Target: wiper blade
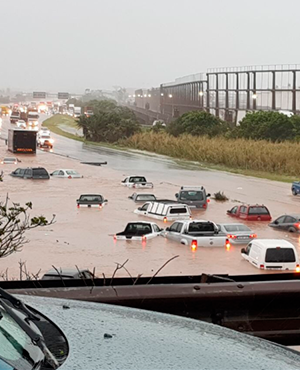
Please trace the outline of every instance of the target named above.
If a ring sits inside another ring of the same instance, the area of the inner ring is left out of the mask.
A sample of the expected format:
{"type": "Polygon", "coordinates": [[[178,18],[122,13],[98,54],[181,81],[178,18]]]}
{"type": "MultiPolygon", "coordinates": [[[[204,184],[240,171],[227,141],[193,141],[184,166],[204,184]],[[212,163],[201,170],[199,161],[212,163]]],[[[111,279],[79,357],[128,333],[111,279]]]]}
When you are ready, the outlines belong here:
{"type": "Polygon", "coordinates": [[[22,301],[16,298],[1,288],[0,289],[0,299],[1,303],[5,310],[11,317],[31,339],[33,344],[40,348],[46,359],[49,364],[53,369],[57,369],[59,366],[58,362],[52,353],[51,353],[46,344],[43,337],[34,330],[30,325],[29,321],[39,321],[40,319],[36,316],[26,307],[22,301]],[[16,310],[17,309],[26,315],[25,319],[20,318],[11,307],[11,306],[6,303],[5,300],[8,300],[16,310]]]}

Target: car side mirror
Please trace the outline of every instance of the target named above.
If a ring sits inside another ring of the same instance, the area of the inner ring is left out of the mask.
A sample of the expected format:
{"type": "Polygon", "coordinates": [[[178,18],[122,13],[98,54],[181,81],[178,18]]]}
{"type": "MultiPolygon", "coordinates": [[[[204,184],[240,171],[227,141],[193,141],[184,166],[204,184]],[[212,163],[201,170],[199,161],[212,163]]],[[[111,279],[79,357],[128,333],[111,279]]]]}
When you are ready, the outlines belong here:
{"type": "Polygon", "coordinates": [[[106,199],[103,201],[107,203],[109,201],[106,199]]]}
{"type": "Polygon", "coordinates": [[[179,196],[178,192],[177,194],[176,192],[175,197],[178,198],[179,196]]]}
{"type": "Polygon", "coordinates": [[[170,231],[170,228],[168,227],[164,230],[169,231],[170,231]]]}
{"type": "Polygon", "coordinates": [[[205,196],[210,197],[211,197],[211,194],[209,193],[205,196]]]}
{"type": "Polygon", "coordinates": [[[165,230],[162,228],[159,229],[160,232],[165,230]]]}
{"type": "Polygon", "coordinates": [[[129,199],[133,199],[133,196],[128,196],[129,199]]]}
{"type": "Polygon", "coordinates": [[[227,214],[231,214],[231,210],[227,210],[227,214]]]}
{"type": "Polygon", "coordinates": [[[78,202],[80,200],[78,199],[75,201],[78,202]]]}
{"type": "Polygon", "coordinates": [[[142,209],[142,207],[138,207],[138,210],[141,211],[142,209]]]}
{"type": "Polygon", "coordinates": [[[51,176],[53,176],[52,172],[50,175],[51,176]]]}
{"type": "Polygon", "coordinates": [[[279,222],[277,220],[273,222],[275,223],[273,224],[278,225],[279,222]]]}
{"type": "Polygon", "coordinates": [[[247,252],[245,248],[242,248],[241,251],[242,254],[247,254],[247,252]]]}

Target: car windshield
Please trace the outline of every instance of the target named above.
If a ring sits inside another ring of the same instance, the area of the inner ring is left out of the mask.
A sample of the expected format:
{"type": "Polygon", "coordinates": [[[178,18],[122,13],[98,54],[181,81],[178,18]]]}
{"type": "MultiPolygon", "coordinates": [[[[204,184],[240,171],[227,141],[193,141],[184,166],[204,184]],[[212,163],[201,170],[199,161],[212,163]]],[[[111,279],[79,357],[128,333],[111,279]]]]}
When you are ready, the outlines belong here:
{"type": "MultiPolygon", "coordinates": [[[[23,370],[28,370],[33,368],[34,359],[38,358],[42,355],[41,351],[37,346],[33,346],[30,338],[21,328],[11,317],[5,310],[0,301],[0,357],[13,367],[13,368],[23,370]]],[[[1,364],[0,367],[1,370],[1,364]]]]}
{"type": "Polygon", "coordinates": [[[4,161],[9,162],[14,162],[17,160],[14,158],[4,158],[4,161]]]}
{"type": "Polygon", "coordinates": [[[179,199],[182,200],[199,201],[205,200],[204,199],[204,195],[202,191],[182,191],[181,190],[179,199]]]}
{"type": "Polygon", "coordinates": [[[267,208],[263,206],[256,206],[254,207],[249,207],[249,216],[250,214],[261,215],[269,215],[269,212],[267,208]]]}
{"type": "Polygon", "coordinates": [[[291,248],[283,248],[277,247],[279,248],[269,248],[267,249],[265,262],[269,263],[273,263],[277,262],[282,263],[291,263],[296,261],[294,250],[291,248]]]}
{"type": "Polygon", "coordinates": [[[33,175],[36,176],[44,176],[42,175],[48,176],[48,174],[46,170],[44,169],[33,169],[33,175]]]}
{"type": "Polygon", "coordinates": [[[81,201],[94,202],[102,202],[103,200],[102,196],[98,195],[83,195],[85,196],[81,196],[80,199],[81,201]]]}
{"type": "Polygon", "coordinates": [[[50,139],[50,135],[42,135],[41,138],[44,139],[50,139]]]}
{"type": "Polygon", "coordinates": [[[69,175],[78,175],[78,173],[76,171],[72,170],[68,170],[65,172],[69,175]]]}
{"type": "Polygon", "coordinates": [[[139,223],[131,223],[129,224],[128,224],[125,230],[125,232],[130,233],[139,233],[137,232],[146,233],[150,233],[152,229],[151,228],[151,224],[139,223]]]}
{"type": "Polygon", "coordinates": [[[228,232],[238,232],[247,231],[251,231],[247,226],[243,225],[224,225],[224,229],[228,232]]]}
{"type": "Polygon", "coordinates": [[[188,230],[190,232],[214,232],[215,230],[214,224],[210,222],[194,222],[190,223],[188,230]]]}
{"type": "Polygon", "coordinates": [[[130,177],[129,182],[146,182],[146,178],[144,177],[130,177]]]}

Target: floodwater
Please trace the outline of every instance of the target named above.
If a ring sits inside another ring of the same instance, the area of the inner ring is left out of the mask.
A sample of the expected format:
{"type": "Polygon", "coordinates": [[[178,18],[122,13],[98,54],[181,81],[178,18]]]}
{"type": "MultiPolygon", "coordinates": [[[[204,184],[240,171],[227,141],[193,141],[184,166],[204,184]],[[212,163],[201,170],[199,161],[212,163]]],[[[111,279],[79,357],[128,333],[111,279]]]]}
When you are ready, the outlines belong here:
{"type": "MultiPolygon", "coordinates": [[[[189,247],[158,237],[145,243],[134,241],[113,241],[113,235],[117,232],[122,231],[128,222],[141,219],[152,220],[132,213],[137,205],[127,198],[134,191],[121,186],[121,180],[128,174],[143,175],[154,184],[153,193],[159,198],[175,199],[174,195],[181,185],[203,185],[210,194],[221,190],[231,199],[227,202],[221,203],[211,200],[206,211],[193,212],[193,219],[201,218],[218,222],[239,222],[226,215],[226,211],[238,202],[255,203],[263,203],[268,207],[274,219],[281,214],[299,212],[300,199],[291,195],[290,184],[275,182],[216,171],[194,169],[177,163],[164,157],[117,151],[104,148],[89,148],[78,142],[53,135],[55,139],[53,154],[39,150],[36,156],[18,155],[21,162],[18,167],[43,166],[50,172],[60,168],[73,168],[85,177],[78,179],[55,179],[36,181],[12,178],[9,173],[17,167],[12,165],[1,165],[4,172],[4,182],[0,183],[0,200],[3,201],[8,193],[11,200],[23,204],[31,200],[33,204],[32,215],[45,215],[49,220],[55,213],[57,221],[53,225],[29,231],[26,236],[30,241],[24,247],[22,251],[0,260],[0,273],[7,269],[10,278],[19,276],[19,261],[26,261],[27,270],[35,274],[41,269],[40,276],[51,267],[71,268],[76,266],[83,268],[96,269],[96,275],[111,276],[116,267],[116,263],[122,263],[128,259],[126,266],[131,275],[151,276],[168,260],[174,256],[180,256],[165,266],[160,275],[181,274],[199,274],[203,273],[216,274],[248,274],[263,273],[242,258],[240,253],[241,247],[233,247],[228,251],[224,248],[199,248],[193,253],[189,247]],[[77,209],[76,200],[82,193],[101,193],[108,201],[108,205],[100,209],[77,209]],[[100,167],[81,164],[80,161],[107,161],[109,165],[100,167]]],[[[266,223],[248,223],[259,238],[286,238],[296,245],[300,254],[298,236],[269,228],[266,223]]],[[[0,139],[0,157],[12,156],[7,152],[5,142],[0,139]]],[[[5,136],[5,131],[9,123],[4,118],[1,136],[5,136]]],[[[118,276],[124,276],[128,273],[124,269],[118,271],[118,276]]],[[[161,227],[169,226],[158,221],[161,227]]]]}

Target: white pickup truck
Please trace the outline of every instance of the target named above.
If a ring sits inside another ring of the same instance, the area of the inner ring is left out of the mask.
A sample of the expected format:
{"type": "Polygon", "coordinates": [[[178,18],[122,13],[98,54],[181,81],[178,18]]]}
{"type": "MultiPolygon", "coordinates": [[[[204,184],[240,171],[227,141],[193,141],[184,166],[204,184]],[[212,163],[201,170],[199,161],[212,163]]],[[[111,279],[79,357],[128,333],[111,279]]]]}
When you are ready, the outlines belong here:
{"type": "Polygon", "coordinates": [[[128,176],[122,181],[122,185],[131,188],[138,188],[142,189],[144,188],[146,189],[153,188],[153,183],[151,182],[147,182],[146,178],[143,176],[128,176]]]}
{"type": "Polygon", "coordinates": [[[218,236],[218,228],[216,224],[212,222],[204,220],[194,220],[192,221],[176,221],[161,234],[168,239],[176,241],[181,243],[181,244],[190,246],[194,249],[198,247],[224,247],[229,248],[230,244],[226,236],[218,236]]]}
{"type": "Polygon", "coordinates": [[[139,221],[137,222],[132,222],[128,223],[124,231],[122,232],[117,233],[114,237],[115,240],[137,240],[146,241],[147,239],[151,239],[156,237],[160,235],[163,230],[157,224],[150,222],[139,221]]]}

